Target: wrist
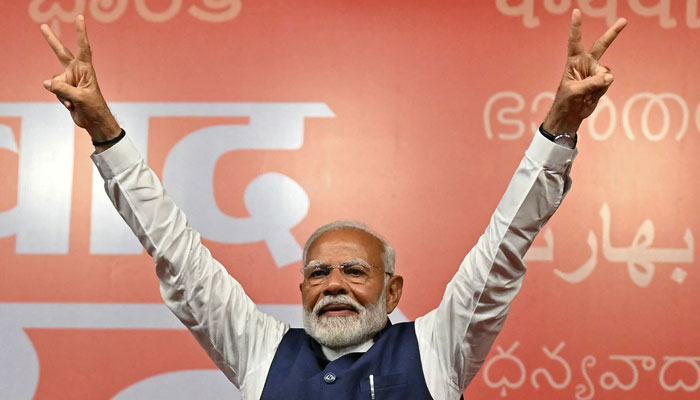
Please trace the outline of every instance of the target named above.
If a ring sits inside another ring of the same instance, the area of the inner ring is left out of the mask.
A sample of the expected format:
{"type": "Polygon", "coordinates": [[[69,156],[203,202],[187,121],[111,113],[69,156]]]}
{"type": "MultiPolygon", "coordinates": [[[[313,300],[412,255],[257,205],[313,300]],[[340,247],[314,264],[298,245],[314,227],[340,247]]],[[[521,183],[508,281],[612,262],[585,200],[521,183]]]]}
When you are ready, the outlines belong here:
{"type": "Polygon", "coordinates": [[[110,112],[109,116],[102,118],[97,118],[103,122],[94,124],[87,128],[87,130],[91,138],[95,142],[103,142],[108,141],[120,135],[122,130],[110,112]]]}
{"type": "Polygon", "coordinates": [[[100,142],[96,142],[93,138],[92,143],[95,147],[95,153],[97,154],[102,152],[108,149],[119,142],[125,137],[126,133],[122,128],[120,134],[116,137],[112,139],[106,141],[100,142]]]}
{"type": "Polygon", "coordinates": [[[119,137],[122,132],[122,129],[111,114],[110,112],[109,115],[101,119],[104,122],[94,125],[87,129],[93,143],[107,143],[102,145],[95,145],[95,153],[98,154],[112,147],[113,143],[108,143],[113,139],[119,137]]]}
{"type": "Polygon", "coordinates": [[[570,135],[575,139],[577,135],[578,130],[582,121],[578,120],[572,121],[561,118],[554,117],[548,114],[544,121],[542,125],[544,129],[554,135],[564,134],[565,133],[570,135]]]}

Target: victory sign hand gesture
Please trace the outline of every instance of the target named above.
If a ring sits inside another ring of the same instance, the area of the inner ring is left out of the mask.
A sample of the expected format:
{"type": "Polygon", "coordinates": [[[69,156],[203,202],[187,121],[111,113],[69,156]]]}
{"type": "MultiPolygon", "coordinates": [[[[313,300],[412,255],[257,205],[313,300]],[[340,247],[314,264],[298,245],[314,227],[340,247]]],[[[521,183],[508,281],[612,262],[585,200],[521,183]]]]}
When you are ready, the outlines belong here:
{"type": "Polygon", "coordinates": [[[594,111],[600,98],[604,95],[614,79],[609,68],[599,64],[599,60],[628,22],[623,18],[618,19],[593,45],[587,53],[584,49],[581,38],[581,11],[576,9],[572,12],[568,48],[568,56],[564,73],[551,108],[544,121],[543,128],[553,134],[567,133],[575,138],[576,133],[582,121],[594,111]]]}
{"type": "Polygon", "coordinates": [[[76,24],[78,48],[75,57],[63,44],[46,24],[41,25],[41,31],[50,46],[53,50],[64,69],[62,73],[43,83],[45,88],[55,94],[65,107],[69,110],[76,125],[86,129],[94,141],[101,142],[114,138],[120,134],[121,129],[111,113],[100,91],[92,63],[92,56],[87,35],[84,17],[82,15],[77,17],[76,24]]]}

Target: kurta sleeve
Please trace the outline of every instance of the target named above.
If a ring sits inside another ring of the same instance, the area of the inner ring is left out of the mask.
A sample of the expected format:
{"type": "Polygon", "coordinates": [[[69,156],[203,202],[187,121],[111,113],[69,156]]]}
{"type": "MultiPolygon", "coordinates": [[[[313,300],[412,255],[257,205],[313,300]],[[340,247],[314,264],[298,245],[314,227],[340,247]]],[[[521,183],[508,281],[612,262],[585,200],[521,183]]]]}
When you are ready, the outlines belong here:
{"type": "Polygon", "coordinates": [[[289,326],[258,310],[241,286],[211,254],[201,242],[199,233],[188,225],[185,215],[164,190],[158,179],[127,137],[101,154],[93,154],[92,158],[105,181],[105,188],[116,209],[154,260],[164,302],[191,332],[215,363],[244,394],[244,398],[258,398],[262,392],[264,381],[278,345],[289,326]]]}
{"type": "Polygon", "coordinates": [[[569,172],[577,151],[554,144],[540,134],[536,134],[493,215],[487,228],[474,247],[465,257],[453,279],[448,284],[439,307],[416,320],[416,330],[424,373],[433,398],[440,399],[458,399],[481,367],[497,335],[502,328],[511,303],[521,287],[526,268],[523,258],[537,234],[557,209],[571,186],[569,172]]]}

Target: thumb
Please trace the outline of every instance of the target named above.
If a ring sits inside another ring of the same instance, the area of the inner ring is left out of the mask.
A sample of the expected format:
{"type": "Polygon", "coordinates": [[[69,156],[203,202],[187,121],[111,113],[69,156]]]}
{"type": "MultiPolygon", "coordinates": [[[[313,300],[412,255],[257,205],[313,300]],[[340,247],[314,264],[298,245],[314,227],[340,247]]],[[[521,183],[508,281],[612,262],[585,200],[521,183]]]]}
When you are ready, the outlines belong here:
{"type": "Polygon", "coordinates": [[[612,83],[614,78],[612,74],[608,73],[604,73],[591,76],[577,83],[575,91],[584,96],[590,95],[601,91],[605,91],[612,83]]]}
{"type": "Polygon", "coordinates": [[[60,98],[69,100],[72,102],[78,97],[80,93],[78,89],[64,82],[54,79],[43,81],[44,88],[55,94],[60,98]]]}

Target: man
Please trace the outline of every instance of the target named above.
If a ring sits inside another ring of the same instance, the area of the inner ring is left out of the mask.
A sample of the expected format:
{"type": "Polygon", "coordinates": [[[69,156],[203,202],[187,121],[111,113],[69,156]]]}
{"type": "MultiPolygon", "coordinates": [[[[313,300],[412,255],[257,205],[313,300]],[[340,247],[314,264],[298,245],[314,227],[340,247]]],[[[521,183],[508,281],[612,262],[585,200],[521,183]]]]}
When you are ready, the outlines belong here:
{"type": "Polygon", "coordinates": [[[365,226],[354,222],[336,222],[320,228],[308,239],[304,251],[301,289],[305,330],[290,329],[288,325],[258,311],[241,287],[201,244],[198,233],[187,226],[184,215],[164,191],[157,177],[145,164],[111,114],[97,84],[83,17],[77,17],[78,53],[74,57],[44,24],[41,30],[65,69],[62,74],[43,83],[67,107],[76,124],[89,132],[95,146],[94,161],[105,180],[106,189],[115,206],[154,259],[164,301],[193,334],[217,365],[248,399],[361,399],[458,399],[481,366],[505,319],[510,304],[520,287],[525,271],[523,258],[536,234],[553,214],[570,188],[569,170],[576,155],[576,132],[582,120],[591,114],[613,80],[611,73],[597,62],[627,23],[621,18],[586,52],[581,43],[581,11],[573,10],[565,71],[549,113],[520,165],[483,236],[466,257],[447,289],[439,307],[412,323],[391,325],[386,316],[399,304],[404,279],[394,273],[394,251],[388,242],[365,226]]]}

